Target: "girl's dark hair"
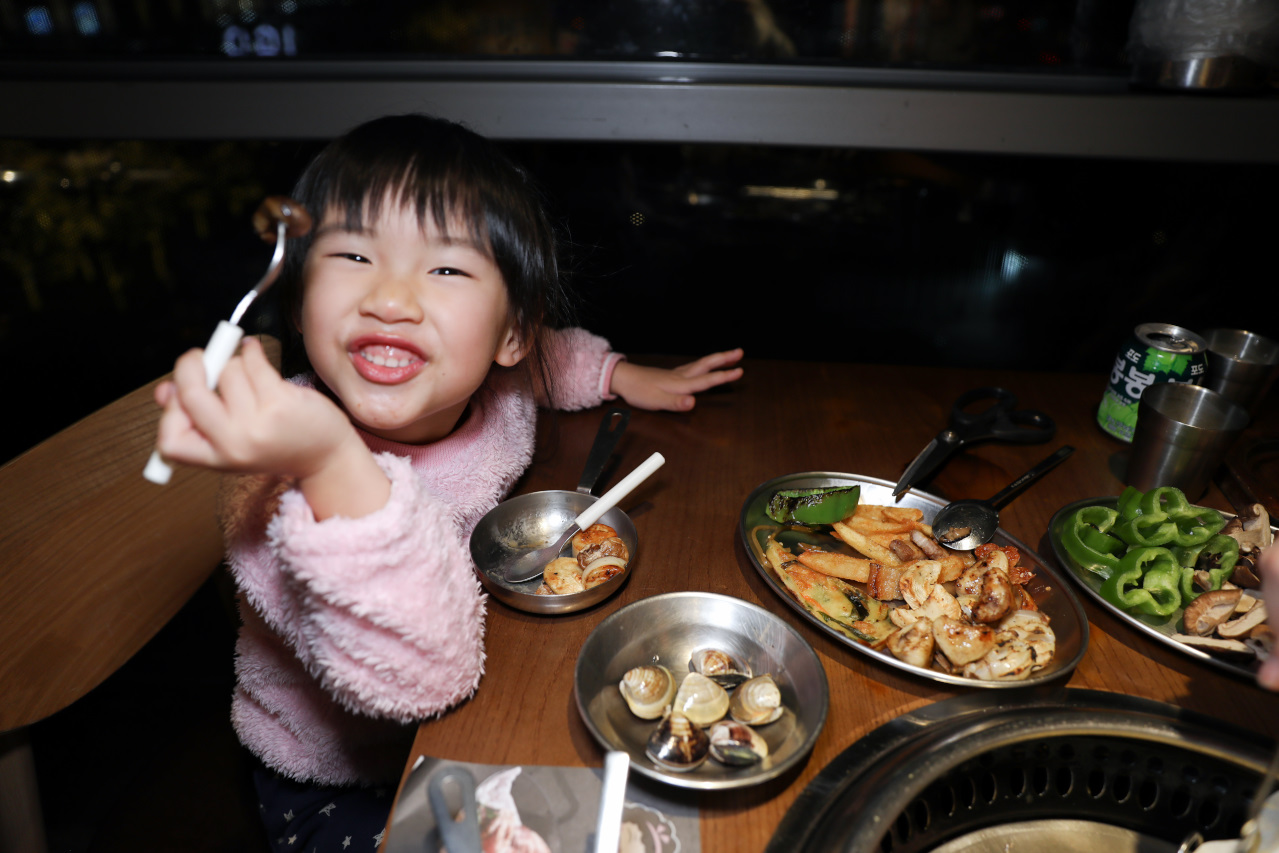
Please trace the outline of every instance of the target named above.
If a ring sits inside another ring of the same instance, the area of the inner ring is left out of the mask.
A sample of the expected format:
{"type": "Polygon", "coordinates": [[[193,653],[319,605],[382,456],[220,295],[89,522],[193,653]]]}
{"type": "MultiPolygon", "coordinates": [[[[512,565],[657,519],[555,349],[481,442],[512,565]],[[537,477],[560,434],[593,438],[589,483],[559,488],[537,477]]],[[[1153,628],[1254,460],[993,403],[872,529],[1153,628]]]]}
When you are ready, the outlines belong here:
{"type": "MultiPolygon", "coordinates": [[[[529,348],[530,367],[540,382],[547,383],[542,332],[569,322],[569,301],[558,269],[556,237],[539,192],[528,175],[492,142],[456,122],[415,114],[380,118],[361,125],[328,144],[306,168],[293,191],[293,197],[310,212],[317,226],[328,211],[341,214],[347,226],[356,230],[376,219],[387,201],[413,208],[422,224],[429,220],[444,234],[460,224],[477,247],[488,253],[504,278],[515,325],[529,348]]],[[[303,297],[303,268],[313,237],[309,234],[290,243],[280,281],[284,312],[284,365],[287,375],[309,368],[297,326],[303,297]]]]}

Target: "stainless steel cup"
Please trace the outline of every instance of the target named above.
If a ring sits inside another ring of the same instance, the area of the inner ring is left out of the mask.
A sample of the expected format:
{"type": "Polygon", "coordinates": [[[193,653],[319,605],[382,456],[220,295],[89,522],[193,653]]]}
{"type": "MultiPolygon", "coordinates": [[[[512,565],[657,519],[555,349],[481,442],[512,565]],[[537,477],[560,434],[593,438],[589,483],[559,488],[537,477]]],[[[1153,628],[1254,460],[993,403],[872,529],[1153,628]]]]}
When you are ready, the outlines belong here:
{"type": "Polygon", "coordinates": [[[1220,464],[1226,452],[1248,423],[1247,411],[1209,388],[1181,383],[1160,383],[1148,388],[1140,399],[1136,426],[1125,479],[1126,483],[1144,491],[1160,486],[1171,486],[1181,489],[1190,500],[1197,500],[1206,492],[1212,475],[1220,464]]]}
{"type": "Polygon", "coordinates": [[[1241,406],[1251,414],[1268,391],[1279,373],[1279,344],[1263,336],[1243,330],[1225,329],[1213,329],[1203,335],[1208,344],[1206,386],[1241,406]]]}

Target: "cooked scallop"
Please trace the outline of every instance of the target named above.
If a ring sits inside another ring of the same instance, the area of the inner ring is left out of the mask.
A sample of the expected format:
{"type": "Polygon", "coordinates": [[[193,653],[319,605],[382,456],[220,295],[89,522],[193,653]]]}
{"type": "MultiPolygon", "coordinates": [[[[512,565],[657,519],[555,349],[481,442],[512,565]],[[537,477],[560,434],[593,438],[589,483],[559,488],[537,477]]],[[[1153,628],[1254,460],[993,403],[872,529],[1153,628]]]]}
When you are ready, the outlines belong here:
{"type": "Polygon", "coordinates": [[[572,552],[575,557],[584,550],[605,540],[618,537],[616,530],[609,526],[601,523],[596,523],[574,535],[571,540],[572,552]]]}
{"type": "Polygon", "coordinates": [[[562,557],[552,561],[545,567],[543,576],[545,583],[553,593],[560,595],[578,593],[585,591],[585,587],[581,568],[576,560],[572,558],[562,557]]]}

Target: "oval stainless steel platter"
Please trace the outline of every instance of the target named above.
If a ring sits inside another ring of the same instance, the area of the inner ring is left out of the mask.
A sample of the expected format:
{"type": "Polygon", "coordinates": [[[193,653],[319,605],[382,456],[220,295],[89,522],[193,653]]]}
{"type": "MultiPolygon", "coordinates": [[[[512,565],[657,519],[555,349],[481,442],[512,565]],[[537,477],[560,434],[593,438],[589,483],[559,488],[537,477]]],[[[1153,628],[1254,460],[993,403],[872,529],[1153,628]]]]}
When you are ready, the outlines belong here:
{"type": "MultiPolygon", "coordinates": [[[[790,595],[763,556],[767,538],[784,529],[765,514],[770,496],[778,490],[848,485],[861,486],[861,504],[919,508],[927,524],[947,501],[913,489],[899,500],[892,497],[893,482],[855,474],[832,472],[802,472],[779,477],[761,484],[745,499],[740,516],[739,533],[755,568],[782,601],[835,640],[887,665],[932,680],[963,687],[994,689],[1019,688],[1055,680],[1070,673],[1082,658],[1088,644],[1089,628],[1083,608],[1071,585],[1027,545],[1000,528],[992,541],[996,544],[1016,547],[1022,555],[1022,563],[1033,567],[1035,577],[1025,586],[1040,610],[1048,616],[1057,641],[1054,659],[1043,669],[1020,681],[982,681],[908,664],[889,653],[853,639],[823,624],[790,595]]],[[[779,536],[784,545],[793,546],[802,542],[853,552],[826,533],[806,532],[787,527],[779,536]]]]}

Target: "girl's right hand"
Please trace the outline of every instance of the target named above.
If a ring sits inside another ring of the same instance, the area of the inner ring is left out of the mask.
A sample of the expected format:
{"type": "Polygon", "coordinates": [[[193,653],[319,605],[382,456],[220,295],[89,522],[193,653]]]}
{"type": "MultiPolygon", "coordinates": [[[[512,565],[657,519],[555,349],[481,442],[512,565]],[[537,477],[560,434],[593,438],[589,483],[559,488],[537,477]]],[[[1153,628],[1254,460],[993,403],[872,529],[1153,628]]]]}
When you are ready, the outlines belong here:
{"type": "Polygon", "coordinates": [[[338,514],[354,517],[379,509],[389,495],[389,483],[343,411],[322,393],[285,381],[268,361],[259,342],[249,337],[223,370],[217,391],[208,390],[201,350],[195,349],[178,358],[172,380],[157,387],[156,400],[165,410],[160,421],[157,448],[167,460],[229,472],[271,474],[295,479],[318,519],[338,514]]]}

